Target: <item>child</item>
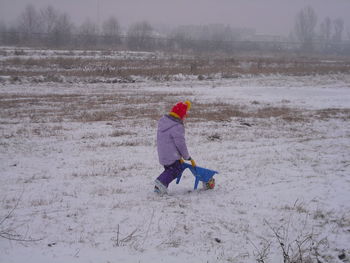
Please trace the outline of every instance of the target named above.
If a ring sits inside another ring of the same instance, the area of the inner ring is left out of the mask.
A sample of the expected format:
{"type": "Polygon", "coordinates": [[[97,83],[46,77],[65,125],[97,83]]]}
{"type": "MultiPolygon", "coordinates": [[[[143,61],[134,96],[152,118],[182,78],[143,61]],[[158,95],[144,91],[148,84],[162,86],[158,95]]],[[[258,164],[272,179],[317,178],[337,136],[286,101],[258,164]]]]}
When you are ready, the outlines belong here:
{"type": "Polygon", "coordinates": [[[184,170],[182,166],[184,159],[191,161],[192,166],[196,166],[195,161],[190,156],[186,145],[184,124],[183,121],[186,116],[188,110],[190,109],[191,105],[190,101],[186,101],[184,102],[180,102],[176,104],[168,115],[164,115],[158,122],[157,139],[157,147],[159,160],[160,164],[164,166],[165,169],[155,181],[155,192],[161,194],[166,194],[167,192],[168,185],[181,174],[184,170]]]}

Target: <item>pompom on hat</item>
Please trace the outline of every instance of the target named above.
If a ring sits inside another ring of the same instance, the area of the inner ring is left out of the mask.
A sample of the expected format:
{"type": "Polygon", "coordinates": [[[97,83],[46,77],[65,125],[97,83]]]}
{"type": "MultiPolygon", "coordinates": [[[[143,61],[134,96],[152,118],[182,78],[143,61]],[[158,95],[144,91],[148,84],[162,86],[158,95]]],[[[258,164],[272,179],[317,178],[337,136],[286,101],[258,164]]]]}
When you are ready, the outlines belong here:
{"type": "Polygon", "coordinates": [[[187,112],[191,107],[191,103],[190,101],[187,101],[183,102],[178,102],[171,110],[170,115],[172,116],[180,119],[183,120],[187,113],[187,112]]]}

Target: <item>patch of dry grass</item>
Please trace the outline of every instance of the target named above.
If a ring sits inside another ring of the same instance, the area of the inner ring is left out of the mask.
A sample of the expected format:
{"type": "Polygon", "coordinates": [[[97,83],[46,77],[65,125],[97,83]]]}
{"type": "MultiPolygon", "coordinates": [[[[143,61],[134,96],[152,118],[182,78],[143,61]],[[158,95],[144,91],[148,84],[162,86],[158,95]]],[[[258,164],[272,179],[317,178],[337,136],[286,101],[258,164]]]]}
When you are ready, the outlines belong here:
{"type": "Polygon", "coordinates": [[[93,96],[89,95],[73,94],[45,94],[41,95],[25,94],[6,94],[0,95],[0,117],[2,125],[15,122],[19,123],[28,120],[32,123],[38,123],[61,122],[66,121],[81,122],[115,121],[127,119],[149,119],[156,120],[164,113],[163,109],[165,105],[171,105],[182,97],[191,95],[191,93],[158,93],[144,92],[141,94],[130,92],[122,92],[117,90],[112,93],[98,93],[93,96]]]}
{"type": "MultiPolygon", "coordinates": [[[[29,134],[39,136],[55,136],[61,133],[62,126],[58,124],[53,126],[42,125],[46,123],[79,122],[85,123],[90,122],[117,122],[123,120],[134,120],[138,122],[144,122],[146,119],[156,121],[170,109],[173,104],[184,97],[194,95],[191,93],[157,93],[144,91],[141,93],[134,93],[129,90],[120,91],[116,90],[115,92],[103,93],[97,93],[92,96],[88,94],[45,94],[41,95],[25,94],[4,94],[0,95],[0,114],[1,124],[18,123],[25,122],[41,124],[29,130],[24,128],[6,138],[21,136],[29,136],[29,134]]],[[[222,102],[212,102],[208,103],[196,102],[196,105],[190,110],[188,122],[205,122],[209,121],[220,122],[230,121],[233,119],[242,119],[257,118],[262,119],[277,118],[287,122],[303,122],[312,119],[316,119],[327,120],[331,118],[339,118],[345,120],[350,120],[350,109],[329,109],[314,111],[303,111],[284,106],[278,107],[274,107],[255,102],[242,106],[229,104],[222,102]]],[[[116,137],[131,134],[120,130],[114,132],[109,136],[116,137]]]]}
{"type": "MultiPolygon", "coordinates": [[[[58,75],[68,77],[86,77],[93,78],[100,77],[113,78],[117,77],[126,79],[133,75],[149,77],[156,79],[165,79],[169,76],[178,74],[191,75],[198,75],[200,79],[210,75],[219,73],[226,78],[236,77],[243,74],[248,74],[252,75],[265,74],[309,75],[316,74],[343,73],[350,73],[350,61],[337,58],[334,62],[330,63],[320,58],[290,58],[284,57],[270,58],[252,57],[248,58],[242,57],[226,57],[222,56],[206,57],[198,57],[176,58],[172,57],[156,58],[135,58],[121,59],[103,58],[65,57],[21,58],[20,57],[8,59],[0,62],[0,75],[15,76],[37,76],[58,75]]],[[[56,81],[60,82],[62,78],[52,77],[46,81],[56,81]]]]}
{"type": "Polygon", "coordinates": [[[256,110],[252,110],[246,106],[242,106],[234,105],[226,103],[218,102],[220,103],[210,103],[196,104],[196,106],[191,113],[192,121],[218,121],[218,122],[231,120],[231,118],[280,118],[286,121],[291,122],[304,121],[304,117],[302,113],[295,109],[284,107],[272,107],[270,106],[262,107],[256,110]]]}
{"type": "Polygon", "coordinates": [[[333,118],[337,118],[345,120],[350,120],[350,109],[345,109],[331,108],[327,108],[329,109],[324,109],[315,111],[315,117],[322,120],[327,120],[333,118]]]}

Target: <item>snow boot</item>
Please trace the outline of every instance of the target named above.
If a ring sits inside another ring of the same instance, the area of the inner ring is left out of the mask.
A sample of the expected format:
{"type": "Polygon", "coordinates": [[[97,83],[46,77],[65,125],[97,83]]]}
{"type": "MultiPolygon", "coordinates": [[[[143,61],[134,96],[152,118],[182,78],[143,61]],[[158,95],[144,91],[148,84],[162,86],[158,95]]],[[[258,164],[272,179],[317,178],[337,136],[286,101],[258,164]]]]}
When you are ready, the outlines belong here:
{"type": "Polygon", "coordinates": [[[158,194],[162,195],[167,194],[167,189],[157,178],[155,181],[154,193],[155,191],[158,194]]]}

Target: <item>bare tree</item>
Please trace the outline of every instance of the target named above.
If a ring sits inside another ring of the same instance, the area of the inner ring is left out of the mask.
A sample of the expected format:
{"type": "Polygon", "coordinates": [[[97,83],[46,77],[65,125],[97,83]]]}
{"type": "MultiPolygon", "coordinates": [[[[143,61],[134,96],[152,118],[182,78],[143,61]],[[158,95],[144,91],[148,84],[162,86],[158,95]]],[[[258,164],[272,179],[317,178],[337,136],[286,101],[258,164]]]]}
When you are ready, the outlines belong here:
{"type": "Polygon", "coordinates": [[[116,44],[120,43],[120,37],[121,33],[120,26],[118,20],[114,17],[113,16],[103,22],[102,29],[102,33],[105,39],[105,42],[108,44],[116,44]]]}
{"type": "Polygon", "coordinates": [[[43,32],[48,34],[52,33],[54,29],[57,22],[57,20],[59,16],[57,11],[51,6],[47,6],[47,7],[41,10],[40,11],[40,21],[42,25],[43,29],[43,32]]]}
{"type": "Polygon", "coordinates": [[[98,38],[99,30],[99,29],[96,23],[93,22],[89,19],[88,19],[80,26],[79,31],[80,39],[82,44],[87,47],[96,46],[98,38]]]}
{"type": "Polygon", "coordinates": [[[146,22],[139,22],[132,25],[130,27],[127,33],[127,40],[129,48],[133,49],[134,50],[149,50],[152,46],[153,41],[152,40],[153,32],[153,28],[149,23],[145,21],[146,22]]]}
{"type": "Polygon", "coordinates": [[[227,50],[231,47],[229,42],[233,41],[235,39],[234,34],[231,28],[222,24],[210,24],[205,27],[205,28],[202,34],[203,34],[201,38],[201,39],[205,40],[209,40],[207,49],[215,51],[216,50],[227,50]]]}
{"type": "Polygon", "coordinates": [[[332,22],[330,18],[328,17],[326,17],[320,25],[320,39],[322,42],[322,48],[324,52],[329,52],[331,48],[331,42],[332,26],[332,22]]]}
{"type": "Polygon", "coordinates": [[[72,32],[74,30],[74,26],[70,18],[66,13],[59,15],[56,21],[53,31],[53,40],[56,46],[61,46],[65,45],[66,46],[70,44],[72,32]]]}
{"type": "Polygon", "coordinates": [[[0,44],[6,44],[7,36],[7,27],[5,23],[5,21],[4,23],[1,19],[0,22],[0,44]]]}
{"type": "Polygon", "coordinates": [[[337,43],[340,43],[342,40],[342,36],[344,28],[344,23],[343,19],[339,18],[335,20],[334,21],[334,28],[333,41],[337,43]]]}
{"type": "Polygon", "coordinates": [[[41,32],[41,28],[40,17],[37,11],[33,5],[30,4],[26,6],[26,7],[19,17],[18,22],[18,29],[21,34],[23,34],[24,40],[24,41],[28,43],[32,43],[35,39],[39,39],[37,34],[35,38],[34,35],[41,32]]]}
{"type": "Polygon", "coordinates": [[[88,19],[80,26],[79,31],[79,33],[85,35],[98,35],[99,31],[97,24],[93,22],[89,19],[88,19]]]}
{"type": "Polygon", "coordinates": [[[327,16],[321,24],[320,27],[320,36],[323,41],[327,42],[331,41],[332,26],[332,22],[330,18],[328,17],[327,16]]]}
{"type": "Polygon", "coordinates": [[[40,11],[40,21],[43,28],[43,32],[46,40],[45,42],[50,45],[53,45],[55,40],[53,35],[55,27],[56,27],[57,20],[59,16],[58,12],[51,6],[48,6],[40,11]]]}
{"type": "Polygon", "coordinates": [[[179,26],[176,28],[171,32],[169,37],[173,40],[172,43],[171,43],[174,48],[187,49],[192,49],[196,47],[192,44],[192,43],[195,38],[195,36],[192,32],[191,28],[188,26],[187,26],[181,25],[183,26],[179,26]]]}
{"type": "Polygon", "coordinates": [[[309,51],[312,49],[312,45],[315,35],[315,29],[317,22],[317,16],[313,8],[309,6],[303,9],[297,14],[295,22],[295,30],[296,36],[298,39],[302,44],[302,48],[307,51],[309,51]]]}

